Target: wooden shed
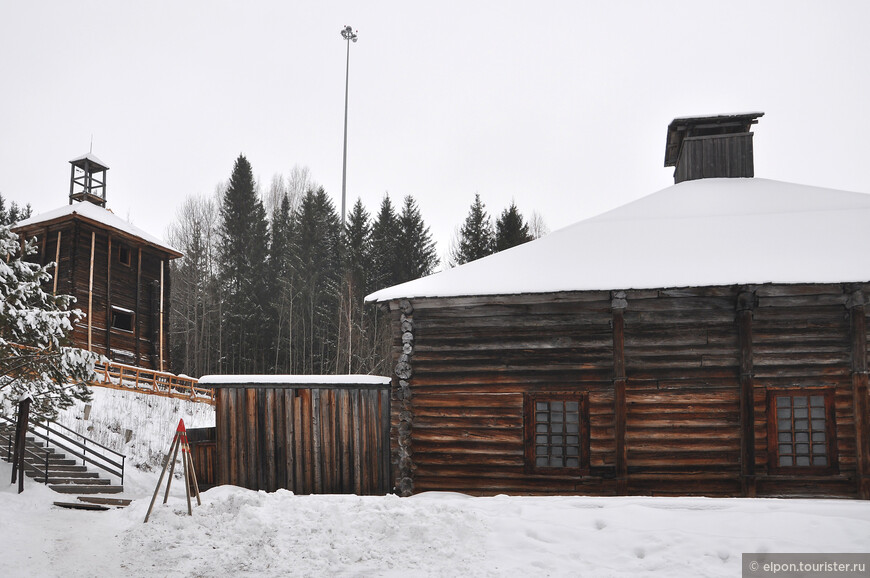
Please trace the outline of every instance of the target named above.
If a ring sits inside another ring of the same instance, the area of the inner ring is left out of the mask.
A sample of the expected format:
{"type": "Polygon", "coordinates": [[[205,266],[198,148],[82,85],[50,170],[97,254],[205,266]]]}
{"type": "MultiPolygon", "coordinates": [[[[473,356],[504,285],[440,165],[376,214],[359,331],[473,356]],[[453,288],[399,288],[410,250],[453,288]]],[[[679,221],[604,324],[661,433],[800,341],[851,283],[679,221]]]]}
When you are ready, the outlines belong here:
{"type": "Polygon", "coordinates": [[[217,485],[229,484],[256,490],[274,491],[283,487],[298,494],[349,493],[361,495],[382,495],[391,491],[389,451],[390,405],[390,378],[366,375],[318,376],[281,376],[242,375],[238,376],[204,376],[199,385],[215,388],[217,485]]]}
{"type": "MultiPolygon", "coordinates": [[[[394,482],[401,495],[437,489],[478,494],[544,494],[870,497],[870,430],[868,426],[868,298],[870,294],[870,195],[725,174],[736,166],[751,167],[751,149],[738,149],[755,114],[700,118],[698,125],[744,116],[725,130],[709,130],[710,138],[741,134],[720,164],[713,156],[689,169],[677,165],[678,184],[519,247],[422,279],[378,291],[366,299],[389,306],[393,325],[391,459],[394,482]]],[[[666,158],[682,158],[679,142],[666,158]]],[[[705,154],[718,149],[694,142],[705,154]]],[[[692,126],[694,119],[680,119],[676,126],[692,126]]],[[[680,140],[669,132],[668,145],[680,140]]]]}
{"type": "Polygon", "coordinates": [[[35,258],[42,264],[54,262],[52,292],[75,296],[76,304],[87,315],[73,327],[72,343],[80,348],[106,355],[110,360],[149,369],[166,370],[169,366],[169,295],[171,287],[169,261],[182,255],[178,251],[106,209],[106,166],[91,153],[70,161],[72,170],[68,205],[21,221],[13,229],[24,238],[36,237],[39,251],[35,258]]]}

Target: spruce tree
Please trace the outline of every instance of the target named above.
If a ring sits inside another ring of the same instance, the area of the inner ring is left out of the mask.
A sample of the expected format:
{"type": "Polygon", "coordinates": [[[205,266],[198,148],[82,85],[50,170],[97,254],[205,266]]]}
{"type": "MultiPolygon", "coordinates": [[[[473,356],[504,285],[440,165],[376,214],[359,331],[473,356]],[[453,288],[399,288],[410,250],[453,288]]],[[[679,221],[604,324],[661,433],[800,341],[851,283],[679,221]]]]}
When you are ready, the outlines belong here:
{"type": "Polygon", "coordinates": [[[300,284],[300,302],[301,334],[296,335],[301,357],[296,373],[326,373],[333,372],[338,318],[337,312],[340,283],[340,220],[331,201],[323,189],[319,187],[318,191],[308,191],[300,204],[293,233],[293,251],[295,272],[300,284]]]}
{"type": "Polygon", "coordinates": [[[372,226],[371,238],[372,284],[375,289],[386,287],[398,283],[399,274],[397,245],[400,229],[397,216],[387,193],[382,201],[380,210],[372,226]]]}
{"type": "Polygon", "coordinates": [[[495,244],[494,233],[490,217],[485,210],[485,206],[480,199],[479,194],[475,194],[475,202],[471,205],[469,213],[459,232],[458,242],[451,252],[451,260],[454,265],[461,265],[492,254],[495,250],[495,244]]]}
{"type": "Polygon", "coordinates": [[[533,239],[528,226],[519,212],[513,200],[510,206],[503,211],[496,223],[495,245],[496,251],[502,251],[532,240],[533,239]]]}
{"type": "Polygon", "coordinates": [[[52,295],[41,288],[51,280],[52,262],[42,266],[24,259],[37,253],[35,238],[27,241],[22,249],[20,238],[5,225],[0,225],[0,333],[0,412],[10,414],[12,406],[25,396],[32,396],[34,410],[54,420],[58,409],[69,407],[75,399],[87,401],[91,394],[85,382],[95,379],[94,366],[101,356],[69,346],[68,334],[72,332],[73,324],[85,316],[79,309],[71,310],[72,297],[65,295],[52,295]]]}
{"type": "Polygon", "coordinates": [[[425,224],[418,206],[412,195],[407,195],[404,200],[402,211],[398,219],[397,258],[397,274],[394,282],[399,283],[416,279],[431,274],[439,262],[430,230],[425,224]]]}
{"type": "Polygon", "coordinates": [[[371,262],[370,254],[372,227],[370,221],[370,216],[363,206],[361,199],[357,199],[347,219],[344,231],[343,242],[343,268],[353,288],[353,293],[361,298],[370,290],[371,262]]]}
{"type": "Polygon", "coordinates": [[[226,373],[239,373],[258,372],[264,370],[265,352],[263,337],[269,334],[268,313],[267,261],[268,229],[264,207],[257,193],[251,165],[241,154],[235,162],[231,178],[223,197],[220,212],[221,218],[219,248],[221,276],[221,289],[223,293],[223,355],[226,373]]]}
{"type": "Polygon", "coordinates": [[[295,217],[291,209],[291,203],[288,195],[285,191],[277,201],[271,217],[271,243],[269,251],[269,277],[272,324],[274,331],[272,346],[273,350],[270,354],[272,370],[279,373],[290,373],[292,366],[293,305],[298,285],[293,264],[293,250],[294,246],[293,233],[295,217]]]}
{"type": "Polygon", "coordinates": [[[22,220],[29,218],[32,213],[32,209],[29,203],[22,207],[18,205],[15,201],[12,201],[7,211],[2,193],[0,194],[0,225],[13,225],[22,220]]]}

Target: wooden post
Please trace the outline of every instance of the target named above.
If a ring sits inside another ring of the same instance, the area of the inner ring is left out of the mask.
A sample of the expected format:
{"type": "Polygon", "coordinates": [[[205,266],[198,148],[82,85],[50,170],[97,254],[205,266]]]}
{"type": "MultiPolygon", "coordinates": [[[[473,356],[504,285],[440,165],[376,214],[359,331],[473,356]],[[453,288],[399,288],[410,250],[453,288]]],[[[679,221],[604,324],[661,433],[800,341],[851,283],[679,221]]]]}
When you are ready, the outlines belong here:
{"type": "Polygon", "coordinates": [[[29,420],[29,414],[32,398],[29,396],[19,402],[18,411],[18,417],[16,427],[16,434],[13,458],[12,478],[11,482],[15,483],[17,474],[18,482],[18,494],[22,493],[24,489],[24,473],[26,446],[26,437],[29,420]]]}
{"type": "Polygon", "coordinates": [[[136,279],[134,315],[135,329],[135,346],[136,364],[138,367],[141,363],[140,354],[140,326],[141,322],[140,309],[140,292],[141,282],[142,260],[141,246],[137,251],[138,256],[137,263],[137,270],[136,279]]]}
{"type": "Polygon", "coordinates": [[[111,354],[111,346],[112,310],[112,279],[111,275],[112,269],[112,237],[109,233],[108,238],[107,280],[106,293],[107,297],[106,312],[106,356],[112,359],[111,354]]]}
{"type": "Polygon", "coordinates": [[[624,311],[627,306],[626,293],[621,291],[612,292],[611,310],[612,314],[614,376],[614,431],[616,447],[616,471],[617,495],[625,495],[628,490],[627,453],[625,441],[627,414],[625,357],[624,346],[624,311]]]}
{"type": "Polygon", "coordinates": [[[56,295],[57,291],[57,285],[59,269],[60,254],[61,242],[61,230],[58,230],[57,235],[57,241],[54,272],[53,281],[53,295],[56,295]]]}
{"type": "Polygon", "coordinates": [[[95,248],[95,232],[92,231],[91,239],[90,260],[89,282],[88,305],[88,351],[92,351],[92,335],[93,313],[92,305],[93,293],[94,256],[95,248]]]}
{"type": "Polygon", "coordinates": [[[164,309],[164,260],[161,260],[160,265],[160,291],[159,314],[159,367],[160,371],[164,371],[164,309]]]}
{"type": "Polygon", "coordinates": [[[846,305],[849,309],[851,337],[851,376],[856,444],[856,464],[857,494],[860,499],[870,499],[870,432],[868,426],[868,379],[865,297],[861,291],[855,291],[849,295],[846,305]]]}
{"type": "MultiPolygon", "coordinates": [[[[169,465],[170,456],[172,456],[176,448],[178,441],[178,435],[174,436],[174,437],[168,453],[160,476],[147,512],[144,522],[147,523],[153,508],[155,502],[167,468],[169,465]]],[[[171,483],[171,475],[170,480],[168,483],[171,483]]]]}
{"type": "Polygon", "coordinates": [[[736,307],[740,371],[739,377],[740,389],[739,405],[740,409],[741,469],[740,479],[742,496],[755,498],[756,492],[754,390],[752,321],[756,300],[754,291],[750,290],[742,292],[738,295],[736,307]]]}

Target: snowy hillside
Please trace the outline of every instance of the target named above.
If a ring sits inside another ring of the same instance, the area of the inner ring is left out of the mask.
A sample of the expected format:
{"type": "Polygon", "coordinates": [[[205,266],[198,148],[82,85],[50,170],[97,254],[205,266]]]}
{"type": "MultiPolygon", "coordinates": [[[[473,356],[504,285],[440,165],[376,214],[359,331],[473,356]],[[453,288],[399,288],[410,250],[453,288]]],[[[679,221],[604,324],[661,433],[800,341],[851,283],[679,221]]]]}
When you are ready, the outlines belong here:
{"type": "Polygon", "coordinates": [[[88,404],[80,402],[60,413],[57,422],[101,444],[127,456],[127,466],[152,471],[160,467],[174,435],[179,419],[183,419],[187,428],[212,427],[215,422],[213,406],[179,399],[97,387],[92,387],[93,399],[88,404]],[[85,420],[85,405],[91,405],[85,420]],[[130,430],[130,440],[126,441],[127,430],[130,430]]]}

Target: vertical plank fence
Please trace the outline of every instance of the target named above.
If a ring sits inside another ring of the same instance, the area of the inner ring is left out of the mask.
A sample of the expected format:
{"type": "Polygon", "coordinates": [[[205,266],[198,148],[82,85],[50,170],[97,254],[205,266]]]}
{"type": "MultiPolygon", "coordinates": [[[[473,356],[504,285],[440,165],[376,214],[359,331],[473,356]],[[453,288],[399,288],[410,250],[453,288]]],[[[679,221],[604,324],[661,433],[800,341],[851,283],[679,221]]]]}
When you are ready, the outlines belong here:
{"type": "Polygon", "coordinates": [[[257,490],[274,491],[283,487],[298,494],[351,493],[362,495],[382,495],[391,492],[389,426],[390,378],[373,376],[205,376],[199,384],[214,388],[216,412],[216,461],[217,484],[231,484],[257,490]]]}

